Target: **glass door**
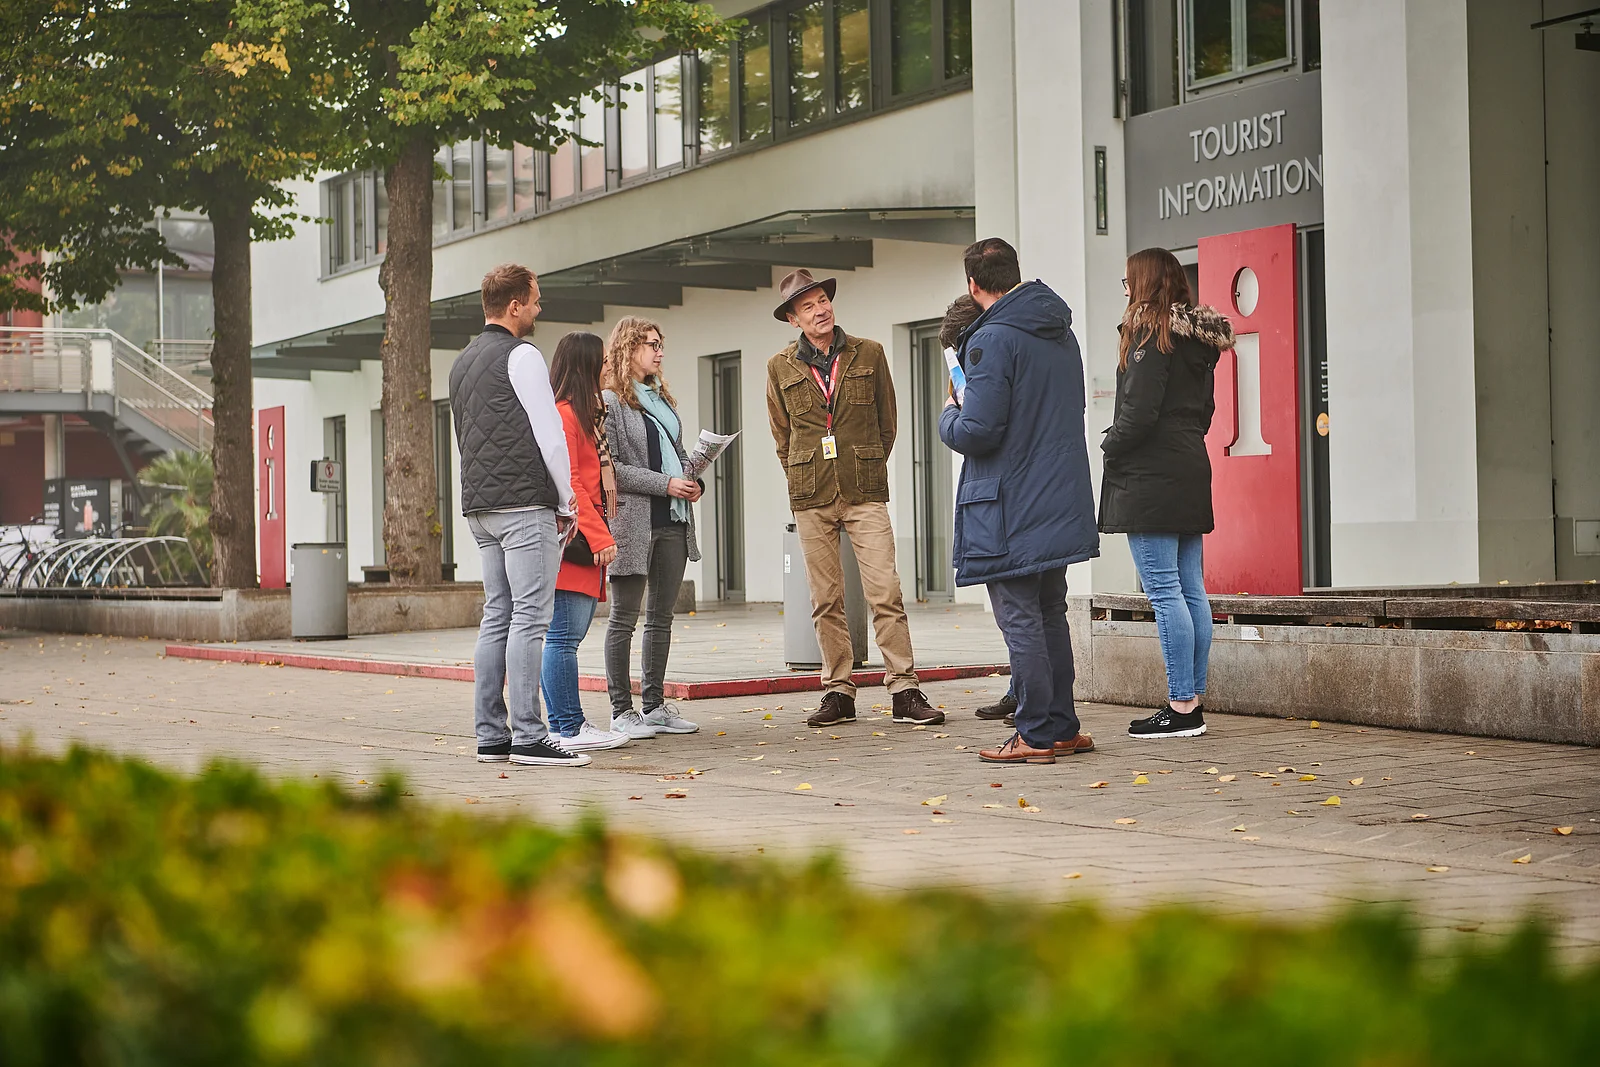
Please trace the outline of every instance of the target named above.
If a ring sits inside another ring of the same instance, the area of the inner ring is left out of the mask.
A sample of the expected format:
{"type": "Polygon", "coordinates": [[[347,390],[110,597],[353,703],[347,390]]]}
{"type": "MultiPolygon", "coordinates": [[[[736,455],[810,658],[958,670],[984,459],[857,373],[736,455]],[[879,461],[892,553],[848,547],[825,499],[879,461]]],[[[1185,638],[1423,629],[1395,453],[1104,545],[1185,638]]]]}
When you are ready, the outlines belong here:
{"type": "Polygon", "coordinates": [[[916,594],[918,601],[948,601],[953,599],[953,479],[951,453],[939,438],[939,421],[948,393],[948,373],[937,335],[937,323],[912,328],[912,415],[913,479],[916,561],[916,594]]]}
{"type": "MultiPolygon", "coordinates": [[[[712,489],[715,506],[716,530],[718,599],[743,601],[745,593],[744,517],[742,503],[742,437],[733,442],[711,468],[712,489]]],[[[732,434],[742,429],[741,393],[741,360],[739,352],[712,357],[712,431],[718,434],[732,434]]]]}

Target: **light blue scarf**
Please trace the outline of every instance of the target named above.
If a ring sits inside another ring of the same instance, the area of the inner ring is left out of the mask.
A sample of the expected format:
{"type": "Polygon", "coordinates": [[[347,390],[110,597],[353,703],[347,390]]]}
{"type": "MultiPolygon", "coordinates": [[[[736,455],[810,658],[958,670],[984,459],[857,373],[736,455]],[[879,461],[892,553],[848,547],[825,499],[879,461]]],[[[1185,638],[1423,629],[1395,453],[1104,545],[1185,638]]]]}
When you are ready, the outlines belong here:
{"type": "MultiPolygon", "coordinates": [[[[682,435],[681,423],[672,406],[651,386],[636,380],[634,384],[635,393],[644,411],[666,431],[668,438],[661,444],[662,473],[671,478],[685,478],[685,473],[676,446],[682,435]]],[[[680,498],[671,497],[671,516],[674,522],[690,522],[691,514],[689,502],[680,498]]]]}

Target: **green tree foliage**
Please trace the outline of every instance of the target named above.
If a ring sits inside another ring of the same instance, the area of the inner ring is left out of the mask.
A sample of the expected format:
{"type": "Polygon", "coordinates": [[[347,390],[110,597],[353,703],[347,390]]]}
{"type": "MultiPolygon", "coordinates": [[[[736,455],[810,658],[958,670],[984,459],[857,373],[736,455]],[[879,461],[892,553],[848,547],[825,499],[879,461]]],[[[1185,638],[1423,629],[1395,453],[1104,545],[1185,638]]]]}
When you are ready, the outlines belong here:
{"type": "Polygon", "coordinates": [[[0,1033],[8,1066],[334,1064],[835,1067],[1027,1067],[1142,1064],[1227,1067],[1279,1059],[1306,1067],[1458,1065],[1560,1067],[1600,1062],[1600,964],[1557,966],[1546,933],[1535,924],[1500,942],[1423,944],[1402,913],[1367,909],[1300,927],[1176,908],[1111,919],[1090,909],[982,899],[951,891],[861,892],[825,861],[801,868],[712,860],[586,824],[572,833],[425,807],[407,799],[403,784],[271,784],[239,766],[215,765],[193,779],[77,749],[58,759],[0,750],[0,1033]]]}
{"type": "Polygon", "coordinates": [[[145,507],[145,518],[150,534],[161,536],[182,536],[188,541],[198,561],[210,572],[213,562],[212,536],[209,523],[214,485],[214,473],[211,457],[206,453],[178,452],[159,457],[139,472],[139,479],[145,485],[160,490],[145,507]]]}
{"type": "Polygon", "coordinates": [[[326,6],[314,0],[281,0],[245,5],[229,0],[8,0],[0,6],[0,233],[10,234],[10,249],[0,244],[0,305],[55,310],[101,299],[115,286],[119,269],[182,263],[148,224],[159,208],[199,209],[212,219],[215,234],[213,371],[217,494],[212,516],[219,584],[236,588],[255,585],[252,414],[250,241],[286,236],[293,226],[284,181],[314,173],[318,159],[347,151],[351,143],[337,96],[355,46],[337,37],[308,32],[326,6]],[[45,264],[22,263],[11,249],[48,252],[45,264]],[[43,278],[48,295],[30,293],[25,281],[43,278]]]}
{"type": "MultiPolygon", "coordinates": [[[[385,464],[384,542],[388,569],[397,585],[437,581],[443,516],[437,514],[431,399],[432,230],[434,155],[441,146],[481,134],[504,146],[515,142],[549,148],[563,136],[557,117],[602,83],[673,47],[694,48],[719,40],[727,30],[708,5],[670,0],[350,0],[317,7],[318,37],[355,44],[353,76],[339,85],[347,104],[343,113],[360,142],[350,161],[383,171],[389,207],[386,256],[378,277],[385,296],[386,328],[382,345],[385,464]]],[[[241,10],[268,12],[285,0],[238,0],[241,10]]]]}

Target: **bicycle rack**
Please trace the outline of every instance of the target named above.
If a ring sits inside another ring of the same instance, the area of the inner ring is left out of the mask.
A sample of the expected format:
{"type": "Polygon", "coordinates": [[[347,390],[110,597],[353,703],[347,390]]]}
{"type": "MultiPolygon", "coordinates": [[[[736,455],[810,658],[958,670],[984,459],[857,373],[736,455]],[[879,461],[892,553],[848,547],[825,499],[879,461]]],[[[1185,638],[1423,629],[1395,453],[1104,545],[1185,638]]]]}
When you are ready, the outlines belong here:
{"type": "Polygon", "coordinates": [[[62,542],[47,546],[19,566],[13,565],[5,575],[6,584],[18,591],[207,587],[210,579],[186,538],[174,536],[150,536],[133,538],[91,538],[62,542]]]}

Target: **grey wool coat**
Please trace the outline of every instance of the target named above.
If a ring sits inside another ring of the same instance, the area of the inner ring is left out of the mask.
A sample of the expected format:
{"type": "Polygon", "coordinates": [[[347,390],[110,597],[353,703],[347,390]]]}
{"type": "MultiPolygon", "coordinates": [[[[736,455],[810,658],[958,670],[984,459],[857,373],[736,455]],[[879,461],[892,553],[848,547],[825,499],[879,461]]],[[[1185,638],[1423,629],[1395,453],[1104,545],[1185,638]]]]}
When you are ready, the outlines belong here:
{"type": "MultiPolygon", "coordinates": [[[[613,390],[604,390],[603,397],[607,409],[606,429],[618,491],[618,507],[610,528],[617,545],[617,557],[608,569],[610,576],[647,574],[652,533],[651,516],[651,496],[667,496],[668,476],[649,467],[646,417],[641,411],[623,402],[613,390]]],[[[694,510],[691,506],[687,534],[688,558],[692,561],[701,559],[697,542],[694,510]]],[[[681,462],[687,465],[687,456],[680,441],[673,442],[681,462]]]]}

